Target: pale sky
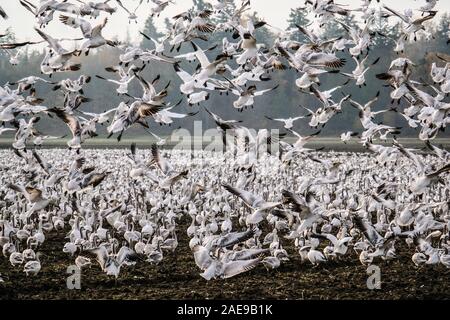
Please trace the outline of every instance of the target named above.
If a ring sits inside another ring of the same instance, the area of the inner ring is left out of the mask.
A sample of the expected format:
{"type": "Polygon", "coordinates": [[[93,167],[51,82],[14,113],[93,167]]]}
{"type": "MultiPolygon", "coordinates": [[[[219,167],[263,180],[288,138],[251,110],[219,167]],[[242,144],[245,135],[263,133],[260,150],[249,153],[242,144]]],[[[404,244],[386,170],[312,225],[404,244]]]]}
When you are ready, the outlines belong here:
{"type": "MultiPolygon", "coordinates": [[[[0,33],[9,26],[13,29],[19,41],[32,40],[36,40],[40,39],[33,29],[34,25],[34,19],[31,13],[21,6],[18,1],[4,0],[0,0],[0,5],[7,13],[10,17],[7,21],[0,19],[0,33]]],[[[145,0],[138,12],[138,23],[129,24],[127,19],[128,15],[123,9],[119,7],[117,12],[113,15],[104,30],[104,36],[112,38],[117,35],[121,41],[125,39],[128,30],[133,39],[141,39],[138,31],[142,31],[146,19],[153,4],[152,2],[148,3],[145,0]]],[[[252,0],[252,9],[258,12],[259,16],[269,23],[283,29],[287,27],[287,18],[291,8],[304,7],[304,0],[252,0]]],[[[61,24],[56,17],[54,21],[46,28],[46,32],[57,38],[62,37],[76,37],[81,36],[81,32],[61,24]]],[[[158,26],[163,26],[163,22],[166,17],[171,17],[188,9],[192,6],[192,0],[174,0],[175,4],[166,9],[159,18],[155,18],[158,26]]],[[[392,1],[384,0],[385,3],[395,9],[402,11],[407,8],[417,9],[426,2],[423,0],[400,0],[392,1]]],[[[439,0],[436,9],[442,13],[446,12],[450,12],[450,0],[439,0]]],[[[340,0],[336,3],[346,5],[350,8],[356,8],[361,2],[361,0],[340,0]]],[[[123,4],[132,11],[137,6],[137,0],[122,0],[123,4]]],[[[110,2],[112,6],[117,6],[116,1],[112,0],[110,2]]],[[[31,2],[37,4],[39,0],[28,0],[31,2]]],[[[374,5],[378,5],[375,0],[373,0],[374,5]]],[[[70,1],[76,4],[75,0],[70,1]]],[[[101,17],[106,16],[103,13],[101,17]]]]}

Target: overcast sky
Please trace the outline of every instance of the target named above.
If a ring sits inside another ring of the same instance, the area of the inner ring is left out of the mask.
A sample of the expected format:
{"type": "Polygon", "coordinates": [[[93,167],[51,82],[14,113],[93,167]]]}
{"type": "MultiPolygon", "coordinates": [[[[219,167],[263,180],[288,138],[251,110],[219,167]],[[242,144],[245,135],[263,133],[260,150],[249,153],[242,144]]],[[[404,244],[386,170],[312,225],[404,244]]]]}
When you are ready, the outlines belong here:
{"type": "MultiPolygon", "coordinates": [[[[33,29],[34,25],[34,19],[30,12],[20,5],[18,1],[4,0],[0,0],[0,4],[11,18],[6,21],[0,19],[0,33],[11,26],[19,40],[27,40],[40,39],[33,29]]],[[[258,15],[271,24],[284,29],[287,25],[286,21],[291,8],[303,6],[304,0],[252,0],[252,8],[260,14],[258,15]]],[[[113,15],[104,31],[105,37],[112,37],[116,35],[121,39],[125,38],[128,30],[133,39],[140,39],[139,32],[143,27],[145,20],[149,14],[149,10],[153,5],[152,1],[148,4],[146,0],[138,11],[138,23],[128,24],[127,14],[120,6],[117,13],[113,15]]],[[[159,18],[155,18],[158,26],[163,26],[164,17],[171,17],[192,7],[192,0],[173,0],[177,3],[170,6],[159,18]]],[[[46,30],[55,37],[64,37],[81,36],[81,31],[75,31],[69,27],[62,25],[56,18],[46,30]]],[[[397,10],[402,10],[406,8],[418,9],[426,0],[397,0],[395,1],[384,1],[397,10]]],[[[439,0],[436,8],[441,12],[450,12],[450,0],[439,0]]],[[[351,8],[354,8],[360,4],[362,0],[340,0],[336,3],[347,5],[351,8]]],[[[137,4],[137,0],[121,0],[125,5],[133,11],[137,4]]],[[[118,6],[115,1],[111,0],[112,6],[118,6]]],[[[38,3],[38,0],[28,0],[33,3],[38,3]]]]}

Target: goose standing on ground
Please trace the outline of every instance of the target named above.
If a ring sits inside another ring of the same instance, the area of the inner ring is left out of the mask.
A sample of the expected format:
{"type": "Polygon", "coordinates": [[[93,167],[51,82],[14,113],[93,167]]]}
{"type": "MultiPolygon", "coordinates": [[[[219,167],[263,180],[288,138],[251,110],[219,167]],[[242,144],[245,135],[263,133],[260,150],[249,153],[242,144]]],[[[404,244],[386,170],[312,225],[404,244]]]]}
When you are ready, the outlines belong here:
{"type": "Polygon", "coordinates": [[[4,19],[8,19],[8,16],[4,10],[4,9],[0,7],[0,16],[4,19]]]}

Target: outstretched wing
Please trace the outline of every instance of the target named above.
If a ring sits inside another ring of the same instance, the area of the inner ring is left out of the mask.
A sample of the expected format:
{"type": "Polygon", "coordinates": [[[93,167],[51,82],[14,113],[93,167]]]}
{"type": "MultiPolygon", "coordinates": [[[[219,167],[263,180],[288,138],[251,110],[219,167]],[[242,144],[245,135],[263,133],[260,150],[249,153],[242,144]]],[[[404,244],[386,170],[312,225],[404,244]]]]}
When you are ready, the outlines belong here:
{"type": "Polygon", "coordinates": [[[91,24],[87,21],[83,19],[74,17],[70,17],[65,15],[61,15],[59,19],[64,24],[76,29],[76,28],[80,28],[85,38],[90,38],[92,34],[92,28],[91,24]]]}
{"type": "Polygon", "coordinates": [[[223,268],[223,273],[222,278],[226,279],[251,270],[255,268],[261,261],[261,258],[255,258],[257,259],[246,260],[234,261],[226,263],[223,268]]]}
{"type": "Polygon", "coordinates": [[[299,213],[300,219],[304,219],[311,214],[310,208],[307,206],[305,201],[295,194],[294,193],[287,190],[282,190],[282,195],[284,199],[284,203],[285,203],[289,204],[291,209],[295,212],[299,213]]]}
{"type": "Polygon", "coordinates": [[[59,118],[65,122],[71,131],[72,135],[76,136],[81,134],[81,127],[78,118],[72,115],[67,113],[63,110],[57,109],[58,108],[53,108],[48,110],[56,114],[59,118]]]}
{"type": "Polygon", "coordinates": [[[308,60],[307,62],[312,65],[320,66],[324,66],[332,68],[340,68],[344,66],[346,62],[346,60],[342,58],[339,58],[333,54],[331,54],[320,52],[322,53],[313,53],[308,56],[308,60]]]}

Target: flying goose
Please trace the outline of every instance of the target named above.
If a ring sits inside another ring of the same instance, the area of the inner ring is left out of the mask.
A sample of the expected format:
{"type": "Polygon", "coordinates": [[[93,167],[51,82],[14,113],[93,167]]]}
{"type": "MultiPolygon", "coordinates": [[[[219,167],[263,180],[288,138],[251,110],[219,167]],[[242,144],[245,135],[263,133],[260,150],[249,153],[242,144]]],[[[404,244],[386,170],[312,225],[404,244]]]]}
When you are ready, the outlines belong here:
{"type": "Polygon", "coordinates": [[[246,219],[247,224],[257,224],[264,220],[272,209],[281,205],[281,202],[268,202],[264,200],[261,196],[255,195],[245,190],[237,188],[227,184],[221,185],[230,193],[241,198],[246,206],[254,210],[246,219]]]}
{"type": "Polygon", "coordinates": [[[215,248],[215,247],[222,248],[228,248],[232,247],[236,244],[243,242],[253,237],[258,229],[254,228],[243,232],[237,232],[229,233],[216,239],[212,240],[211,246],[215,248]]]}
{"type": "Polygon", "coordinates": [[[253,107],[254,103],[254,98],[260,96],[264,95],[265,93],[273,91],[277,89],[280,85],[277,85],[271,88],[258,91],[256,85],[249,86],[248,88],[244,89],[233,84],[234,89],[230,91],[239,98],[233,102],[233,107],[241,111],[244,108],[253,107]]]}
{"type": "Polygon", "coordinates": [[[34,276],[38,274],[40,272],[41,268],[41,261],[40,263],[41,252],[38,252],[36,255],[36,260],[30,261],[27,262],[24,266],[23,272],[25,272],[27,276],[31,275],[34,276]]]}
{"type": "Polygon", "coordinates": [[[152,17],[156,15],[158,18],[162,12],[168,7],[170,3],[174,3],[173,0],[151,0],[155,5],[156,3],[156,7],[152,7],[151,10],[151,15],[152,17]]]}
{"type": "Polygon", "coordinates": [[[409,36],[414,33],[414,38],[415,42],[417,40],[416,33],[420,30],[425,30],[425,26],[422,24],[425,22],[432,19],[436,16],[437,11],[429,11],[427,16],[422,17],[417,19],[413,19],[390,8],[385,5],[382,6],[392,14],[398,17],[406,23],[406,27],[404,27],[403,32],[408,36],[409,36]]]}
{"type": "Polygon", "coordinates": [[[159,183],[160,188],[167,190],[167,189],[171,190],[174,184],[182,179],[187,179],[187,177],[189,172],[188,170],[184,170],[179,172],[174,173],[170,176],[167,177],[159,183]]]}
{"type": "Polygon", "coordinates": [[[165,176],[171,175],[174,171],[174,170],[172,166],[168,161],[168,160],[163,157],[160,153],[158,146],[154,143],[151,148],[152,156],[152,160],[151,158],[150,164],[155,164],[159,169],[165,176]]]}
{"type": "Polygon", "coordinates": [[[79,118],[66,112],[66,111],[57,108],[53,108],[48,110],[55,114],[59,118],[67,125],[70,130],[72,134],[72,139],[67,142],[68,147],[71,149],[80,149],[82,144],[87,138],[91,138],[97,136],[97,134],[95,131],[95,123],[92,129],[86,122],[82,123],[79,118]]]}
{"type": "Polygon", "coordinates": [[[297,234],[302,234],[306,230],[312,226],[317,220],[321,218],[320,214],[316,213],[313,206],[314,200],[312,194],[308,193],[304,199],[297,195],[292,192],[283,189],[281,192],[283,197],[283,203],[288,205],[291,210],[298,213],[301,223],[298,227],[296,231],[297,234]]]}

